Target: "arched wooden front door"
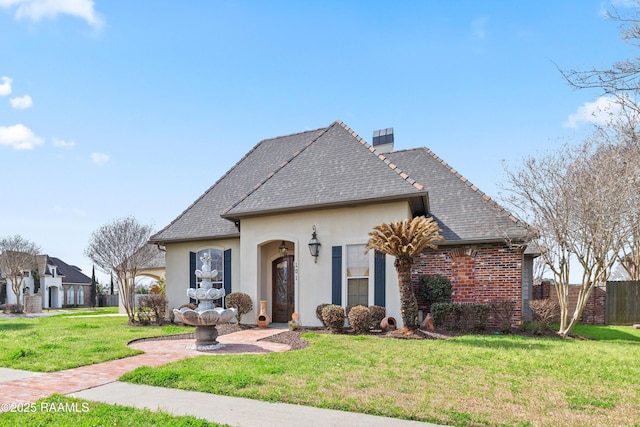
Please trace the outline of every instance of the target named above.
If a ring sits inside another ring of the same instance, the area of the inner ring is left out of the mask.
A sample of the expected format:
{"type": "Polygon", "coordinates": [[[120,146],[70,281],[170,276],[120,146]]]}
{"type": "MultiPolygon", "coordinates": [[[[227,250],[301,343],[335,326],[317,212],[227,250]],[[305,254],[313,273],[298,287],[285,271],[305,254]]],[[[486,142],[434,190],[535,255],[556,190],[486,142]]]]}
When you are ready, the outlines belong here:
{"type": "Polygon", "coordinates": [[[272,322],[279,323],[287,323],[291,318],[291,316],[294,312],[294,293],[293,256],[290,255],[276,259],[272,263],[272,288],[273,292],[272,299],[272,322]]]}

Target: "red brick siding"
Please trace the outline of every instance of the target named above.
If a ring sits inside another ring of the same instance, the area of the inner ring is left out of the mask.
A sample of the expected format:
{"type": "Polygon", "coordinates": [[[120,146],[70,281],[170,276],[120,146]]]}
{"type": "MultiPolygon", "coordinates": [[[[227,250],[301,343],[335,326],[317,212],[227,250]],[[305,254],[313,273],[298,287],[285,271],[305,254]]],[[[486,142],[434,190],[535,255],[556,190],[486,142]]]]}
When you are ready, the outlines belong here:
{"type": "MultiPolygon", "coordinates": [[[[484,304],[495,298],[506,299],[513,302],[516,308],[513,318],[513,325],[520,324],[522,313],[522,253],[503,244],[495,243],[482,245],[466,246],[446,246],[435,250],[429,249],[415,257],[412,269],[412,278],[417,298],[422,309],[426,309],[426,303],[422,298],[418,291],[419,278],[423,275],[443,275],[451,280],[453,292],[452,297],[453,302],[484,304]]],[[[488,326],[496,326],[496,322],[490,317],[488,326]]]]}
{"type": "MultiPolygon", "coordinates": [[[[605,324],[606,296],[606,287],[595,287],[589,297],[585,305],[580,322],[586,324],[605,324]]],[[[535,299],[545,299],[549,298],[557,303],[558,301],[557,292],[554,287],[548,281],[544,281],[539,285],[540,291],[535,292],[541,297],[535,299]]],[[[580,286],[569,286],[568,307],[570,316],[573,315],[577,302],[580,286]]]]}

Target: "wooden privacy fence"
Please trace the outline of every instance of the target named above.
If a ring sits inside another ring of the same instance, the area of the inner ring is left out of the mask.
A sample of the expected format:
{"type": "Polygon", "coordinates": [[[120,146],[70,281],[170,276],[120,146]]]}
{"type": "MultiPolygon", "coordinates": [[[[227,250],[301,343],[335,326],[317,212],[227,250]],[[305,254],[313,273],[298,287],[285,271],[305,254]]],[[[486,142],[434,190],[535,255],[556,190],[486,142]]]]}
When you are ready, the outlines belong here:
{"type": "Polygon", "coordinates": [[[606,324],[619,325],[630,325],[636,323],[640,323],[640,281],[608,281],[606,285],[606,301],[605,320],[606,324]]]}

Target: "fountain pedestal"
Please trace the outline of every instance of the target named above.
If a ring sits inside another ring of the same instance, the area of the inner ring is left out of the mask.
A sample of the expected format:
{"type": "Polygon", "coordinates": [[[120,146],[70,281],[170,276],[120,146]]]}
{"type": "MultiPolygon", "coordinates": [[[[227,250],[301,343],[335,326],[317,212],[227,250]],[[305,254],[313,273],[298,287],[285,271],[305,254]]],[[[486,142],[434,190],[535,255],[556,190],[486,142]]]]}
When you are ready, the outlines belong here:
{"type": "Polygon", "coordinates": [[[218,333],[217,329],[215,325],[211,326],[197,326],[195,330],[195,339],[196,337],[195,348],[198,349],[202,349],[208,347],[215,347],[219,344],[217,341],[218,333]]]}

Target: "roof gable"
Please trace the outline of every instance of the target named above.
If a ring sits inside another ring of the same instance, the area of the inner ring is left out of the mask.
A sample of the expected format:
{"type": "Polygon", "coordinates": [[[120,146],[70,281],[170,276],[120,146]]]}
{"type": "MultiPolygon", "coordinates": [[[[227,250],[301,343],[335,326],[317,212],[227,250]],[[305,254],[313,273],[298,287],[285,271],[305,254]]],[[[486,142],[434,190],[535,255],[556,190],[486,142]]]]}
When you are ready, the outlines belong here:
{"type": "Polygon", "coordinates": [[[87,276],[77,267],[69,265],[63,261],[58,258],[50,257],[51,264],[57,267],[57,271],[59,276],[65,276],[61,283],[86,284],[91,284],[91,279],[87,276]]]}
{"type": "Polygon", "coordinates": [[[261,182],[284,162],[291,158],[292,153],[302,149],[308,142],[316,138],[325,128],[313,130],[263,140],[256,145],[225,174],[202,195],[173,221],[162,230],[151,237],[151,242],[188,241],[209,238],[220,238],[240,235],[233,222],[220,217],[223,211],[249,192],[256,184],[261,182]]]}
{"type": "Polygon", "coordinates": [[[223,216],[227,218],[237,218],[245,216],[322,207],[349,205],[392,200],[426,197],[423,186],[414,180],[370,146],[350,129],[337,120],[310,141],[261,181],[256,184],[250,191],[226,209],[223,216]]]}

